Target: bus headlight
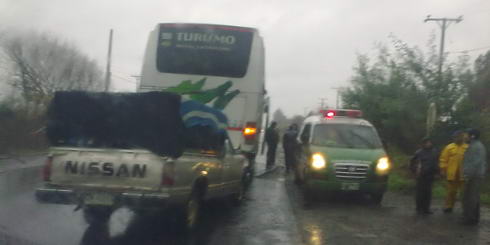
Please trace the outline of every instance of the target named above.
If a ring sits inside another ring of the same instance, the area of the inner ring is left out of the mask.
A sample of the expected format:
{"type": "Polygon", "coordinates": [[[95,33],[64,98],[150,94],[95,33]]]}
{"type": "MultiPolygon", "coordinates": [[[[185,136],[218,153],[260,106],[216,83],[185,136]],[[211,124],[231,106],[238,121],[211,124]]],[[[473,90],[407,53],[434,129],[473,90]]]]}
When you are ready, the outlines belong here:
{"type": "Polygon", "coordinates": [[[376,167],[376,170],[378,174],[383,174],[387,173],[391,166],[389,165],[391,165],[389,160],[388,157],[385,156],[378,159],[376,167]]]}
{"type": "Polygon", "coordinates": [[[311,166],[315,169],[320,170],[318,169],[322,169],[326,167],[326,161],[324,156],[320,153],[314,153],[311,158],[312,159],[311,166]]]}

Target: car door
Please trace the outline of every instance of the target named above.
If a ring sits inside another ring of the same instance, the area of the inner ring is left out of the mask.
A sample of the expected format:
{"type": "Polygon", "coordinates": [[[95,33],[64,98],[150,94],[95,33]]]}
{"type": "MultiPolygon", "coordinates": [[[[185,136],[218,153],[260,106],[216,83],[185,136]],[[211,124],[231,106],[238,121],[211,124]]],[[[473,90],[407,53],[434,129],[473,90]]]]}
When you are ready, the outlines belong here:
{"type": "Polygon", "coordinates": [[[225,155],[223,159],[223,181],[224,187],[227,193],[231,193],[236,191],[236,189],[240,187],[244,166],[246,158],[241,154],[234,150],[230,140],[226,140],[225,145],[225,155]]]}

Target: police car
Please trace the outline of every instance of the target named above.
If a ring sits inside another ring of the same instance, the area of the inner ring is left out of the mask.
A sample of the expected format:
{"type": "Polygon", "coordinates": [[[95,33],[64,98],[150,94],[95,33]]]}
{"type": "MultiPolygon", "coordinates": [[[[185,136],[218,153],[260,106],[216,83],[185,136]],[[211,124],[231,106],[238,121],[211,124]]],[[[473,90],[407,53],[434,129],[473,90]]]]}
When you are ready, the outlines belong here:
{"type": "Polygon", "coordinates": [[[375,203],[380,203],[387,188],[388,174],[392,166],[376,130],[372,124],[362,118],[362,110],[323,110],[318,114],[307,118],[304,122],[298,138],[302,146],[301,155],[298,166],[296,177],[304,185],[304,195],[307,200],[311,200],[317,197],[334,192],[356,192],[370,194],[375,203]]]}

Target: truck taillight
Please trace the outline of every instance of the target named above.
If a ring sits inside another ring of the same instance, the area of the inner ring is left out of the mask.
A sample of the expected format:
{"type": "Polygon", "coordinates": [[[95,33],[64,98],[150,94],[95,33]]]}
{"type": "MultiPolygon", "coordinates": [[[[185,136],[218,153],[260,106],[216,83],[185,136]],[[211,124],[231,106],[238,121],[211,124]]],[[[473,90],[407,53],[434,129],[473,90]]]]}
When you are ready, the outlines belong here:
{"type": "Polygon", "coordinates": [[[256,123],[254,122],[247,122],[245,127],[243,130],[243,135],[247,142],[248,141],[252,141],[256,139],[257,134],[257,130],[256,123]]]}
{"type": "Polygon", "coordinates": [[[53,158],[52,156],[48,156],[45,162],[45,164],[42,171],[43,179],[43,180],[48,182],[51,181],[51,173],[53,158]]]}
{"type": "Polygon", "coordinates": [[[164,165],[162,173],[161,184],[163,186],[173,186],[175,182],[174,176],[175,177],[174,163],[172,162],[166,162],[164,165]]]}

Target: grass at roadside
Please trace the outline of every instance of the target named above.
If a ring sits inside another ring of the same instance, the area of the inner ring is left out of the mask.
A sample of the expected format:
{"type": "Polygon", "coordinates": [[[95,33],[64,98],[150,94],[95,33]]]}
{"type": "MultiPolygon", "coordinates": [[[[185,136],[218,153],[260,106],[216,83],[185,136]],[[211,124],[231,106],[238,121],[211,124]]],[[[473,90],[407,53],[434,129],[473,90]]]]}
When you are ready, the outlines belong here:
{"type": "MultiPolygon", "coordinates": [[[[410,156],[398,150],[394,149],[389,149],[389,154],[393,162],[393,168],[389,178],[388,187],[390,191],[398,192],[404,194],[408,194],[413,195],[415,190],[415,180],[413,176],[410,172],[408,167],[409,163],[410,156]]],[[[437,178],[433,186],[433,198],[440,199],[444,198],[446,193],[445,185],[445,181],[439,178],[437,178]]],[[[486,177],[484,184],[482,188],[481,197],[481,202],[486,205],[490,206],[490,179],[486,177]]]]}

